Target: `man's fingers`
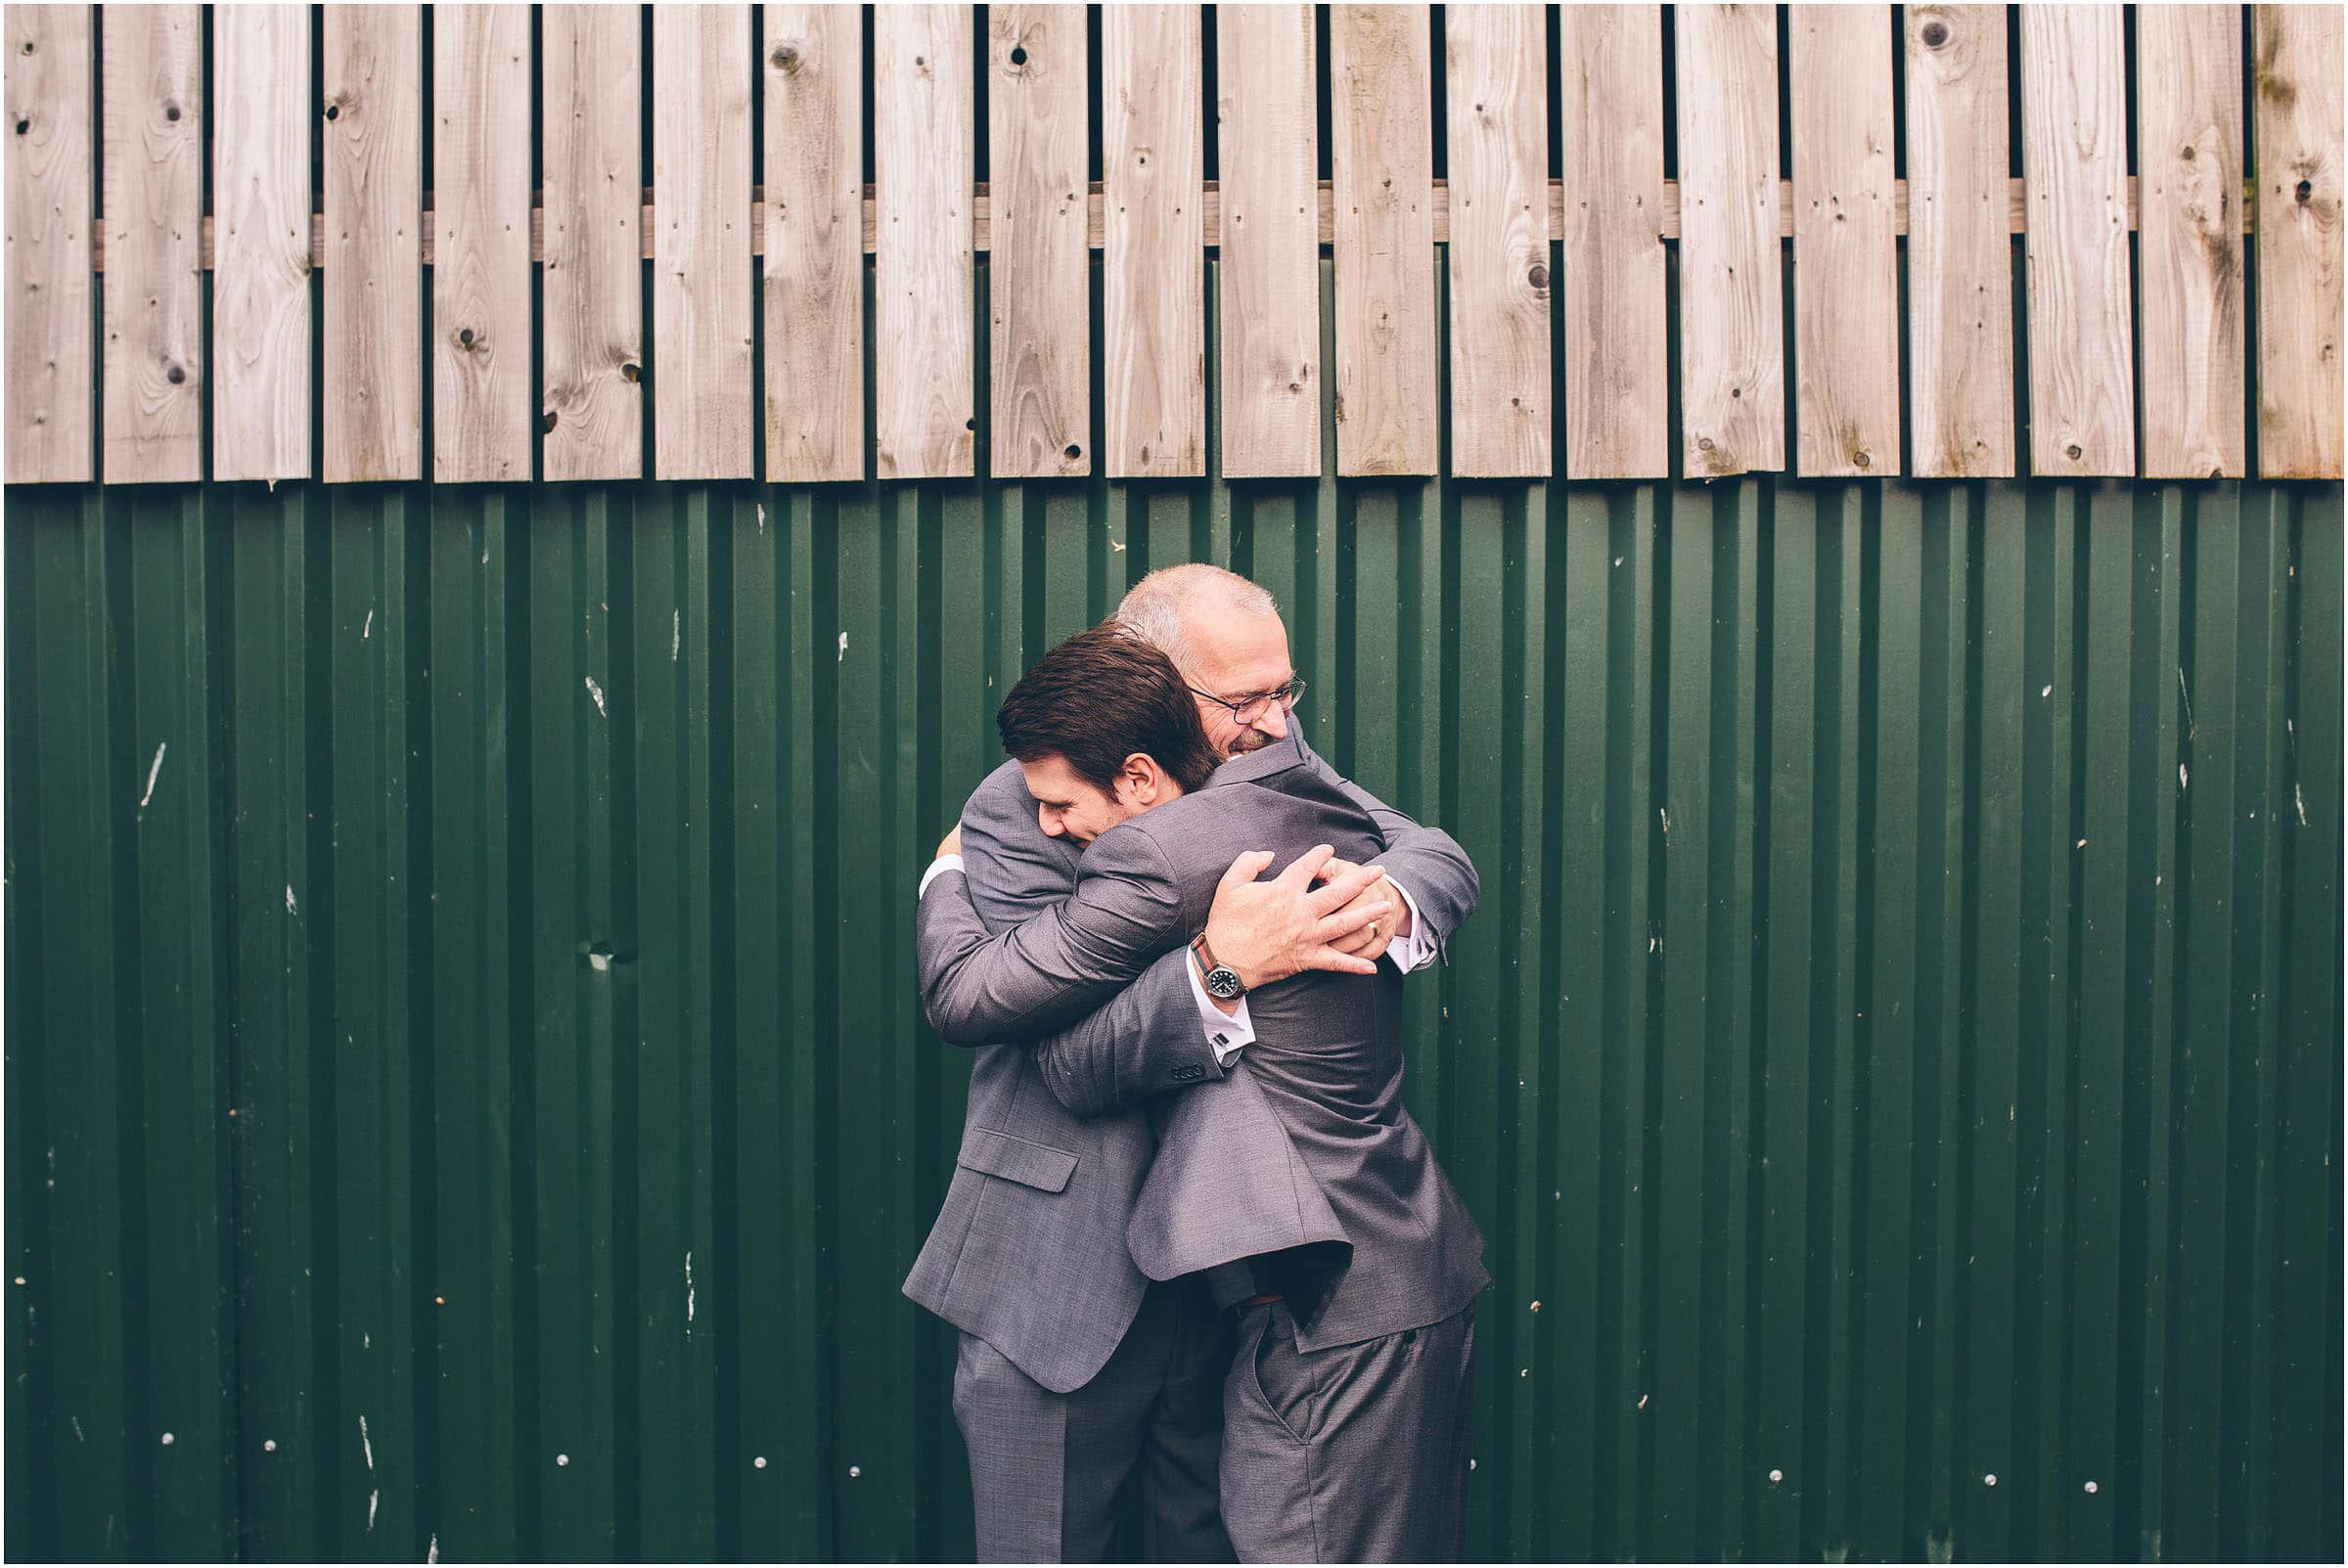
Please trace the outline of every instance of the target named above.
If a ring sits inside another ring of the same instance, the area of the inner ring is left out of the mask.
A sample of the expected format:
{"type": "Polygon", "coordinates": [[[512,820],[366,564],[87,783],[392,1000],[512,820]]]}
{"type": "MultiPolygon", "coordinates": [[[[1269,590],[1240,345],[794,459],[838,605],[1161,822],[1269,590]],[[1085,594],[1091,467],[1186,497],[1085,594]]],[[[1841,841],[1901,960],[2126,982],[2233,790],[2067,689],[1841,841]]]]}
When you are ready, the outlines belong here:
{"type": "Polygon", "coordinates": [[[1314,876],[1333,854],[1332,845],[1323,844],[1316,846],[1299,856],[1284,869],[1275,881],[1290,893],[1302,893],[1314,876]]]}
{"type": "Polygon", "coordinates": [[[1324,945],[1314,951],[1305,962],[1304,967],[1311,969],[1369,975],[1377,973],[1376,962],[1344,953],[1332,946],[1324,945]]]}
{"type": "Polygon", "coordinates": [[[1335,874],[1305,896],[1305,906],[1308,914],[1318,917],[1342,908],[1353,902],[1379,882],[1383,875],[1382,868],[1372,865],[1350,868],[1335,874]]]}
{"type": "Polygon", "coordinates": [[[1311,940],[1322,943],[1332,943],[1354,932],[1365,930],[1375,921],[1391,930],[1391,906],[1383,900],[1361,900],[1321,918],[1312,928],[1311,940]]]}
{"type": "Polygon", "coordinates": [[[1274,858],[1273,852],[1266,850],[1250,850],[1237,856],[1220,880],[1219,887],[1227,889],[1252,883],[1274,858]]]}

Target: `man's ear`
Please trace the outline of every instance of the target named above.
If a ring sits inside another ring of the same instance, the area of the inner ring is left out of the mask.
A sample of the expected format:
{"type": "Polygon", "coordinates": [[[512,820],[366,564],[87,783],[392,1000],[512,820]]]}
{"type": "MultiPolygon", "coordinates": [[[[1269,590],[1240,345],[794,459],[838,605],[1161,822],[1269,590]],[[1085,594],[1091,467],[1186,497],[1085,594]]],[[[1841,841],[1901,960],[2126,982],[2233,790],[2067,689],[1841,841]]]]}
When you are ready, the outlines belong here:
{"type": "Polygon", "coordinates": [[[1165,801],[1170,796],[1166,786],[1168,778],[1152,756],[1145,752],[1134,752],[1125,757],[1118,778],[1119,793],[1125,796],[1128,804],[1138,807],[1149,807],[1165,801]]]}

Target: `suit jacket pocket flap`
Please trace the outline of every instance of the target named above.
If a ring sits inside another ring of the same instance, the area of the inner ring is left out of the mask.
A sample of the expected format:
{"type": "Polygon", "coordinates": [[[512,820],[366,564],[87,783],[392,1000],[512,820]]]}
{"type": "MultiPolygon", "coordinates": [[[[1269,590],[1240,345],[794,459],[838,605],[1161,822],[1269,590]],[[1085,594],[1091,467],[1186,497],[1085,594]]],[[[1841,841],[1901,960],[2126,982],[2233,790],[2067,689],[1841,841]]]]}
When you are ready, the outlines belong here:
{"type": "Polygon", "coordinates": [[[1076,1154],[983,1128],[971,1127],[967,1130],[959,1158],[960,1166],[1051,1192],[1063,1191],[1078,1161],[1076,1154]]]}

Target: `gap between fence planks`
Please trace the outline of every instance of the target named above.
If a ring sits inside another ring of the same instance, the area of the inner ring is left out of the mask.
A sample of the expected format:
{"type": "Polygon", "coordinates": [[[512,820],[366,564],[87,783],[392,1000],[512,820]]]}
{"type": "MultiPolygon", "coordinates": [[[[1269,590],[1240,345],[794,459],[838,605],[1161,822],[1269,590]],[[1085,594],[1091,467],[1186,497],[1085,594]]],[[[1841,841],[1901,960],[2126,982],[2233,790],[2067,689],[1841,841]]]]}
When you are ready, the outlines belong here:
{"type": "MultiPolygon", "coordinates": [[[[1203,246],[1221,248],[1223,221],[1221,181],[1203,181],[1200,212],[1203,246]]],[[[972,186],[975,253],[992,250],[989,187],[985,181],[972,186]]],[[[1316,182],[1317,243],[1325,247],[1333,245],[1333,200],[1330,180],[1316,182]]],[[[643,192],[640,218],[640,260],[656,258],[655,191],[649,186],[643,192]]],[[[1105,227],[1102,182],[1088,182],[1087,247],[1102,250],[1105,227]]],[[[1681,239],[1679,181],[1665,181],[1659,236],[1668,242],[1681,239]]],[[[1433,243],[1448,244],[1450,236],[1448,180],[1438,177],[1433,183],[1433,243]]],[[[1547,182],[1547,238],[1554,241],[1566,238],[1561,181],[1547,182]]],[[[2026,233],[2024,183],[2019,177],[2008,179],[2008,234],[2016,237],[2026,233]]],[[[867,181],[862,201],[862,250],[873,254],[877,224],[876,188],[867,181]]],[[[1894,233],[1908,235],[1909,181],[1895,181],[1892,198],[1894,233]]],[[[753,250],[764,251],[765,187],[757,186],[751,201],[753,250]]],[[[1794,237],[1792,182],[1780,181],[1780,237],[1794,237]]],[[[543,260],[543,205],[533,205],[531,213],[531,257],[543,260]]],[[[323,214],[312,212],[312,264],[323,266],[325,246],[323,214]]],[[[214,267],[213,216],[203,216],[202,266],[214,267]]],[[[2138,179],[2128,177],[2128,226],[2133,232],[2139,221],[2138,179]]],[[[425,265],[434,264],[431,237],[434,209],[424,207],[425,265]]],[[[2255,233],[2249,183],[2244,181],[2242,233],[2255,233]]],[[[104,235],[93,229],[93,270],[105,269],[104,235]]]]}

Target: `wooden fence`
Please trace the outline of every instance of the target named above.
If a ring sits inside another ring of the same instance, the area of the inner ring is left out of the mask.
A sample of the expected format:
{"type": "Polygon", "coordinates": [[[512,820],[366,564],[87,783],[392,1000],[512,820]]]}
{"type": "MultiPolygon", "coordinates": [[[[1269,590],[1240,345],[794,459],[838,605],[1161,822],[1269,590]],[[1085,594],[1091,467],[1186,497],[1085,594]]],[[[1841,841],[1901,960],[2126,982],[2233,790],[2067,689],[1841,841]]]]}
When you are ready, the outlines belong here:
{"type": "Polygon", "coordinates": [[[1204,475],[1215,396],[1224,478],[1319,475],[1324,418],[1335,420],[1338,474],[1546,477],[2013,475],[2075,476],[2338,478],[2342,472],[2342,13],[2336,6],[9,6],[5,472],[11,482],[272,480],[735,479],[784,482],[973,476],[983,395],[994,477],[1204,475]],[[1334,261],[1333,365],[1324,365],[1318,292],[1323,246],[1334,261]],[[1088,340],[1093,252],[1099,251],[1105,343],[1088,340]],[[981,254],[988,364],[976,363],[981,254]]]}

